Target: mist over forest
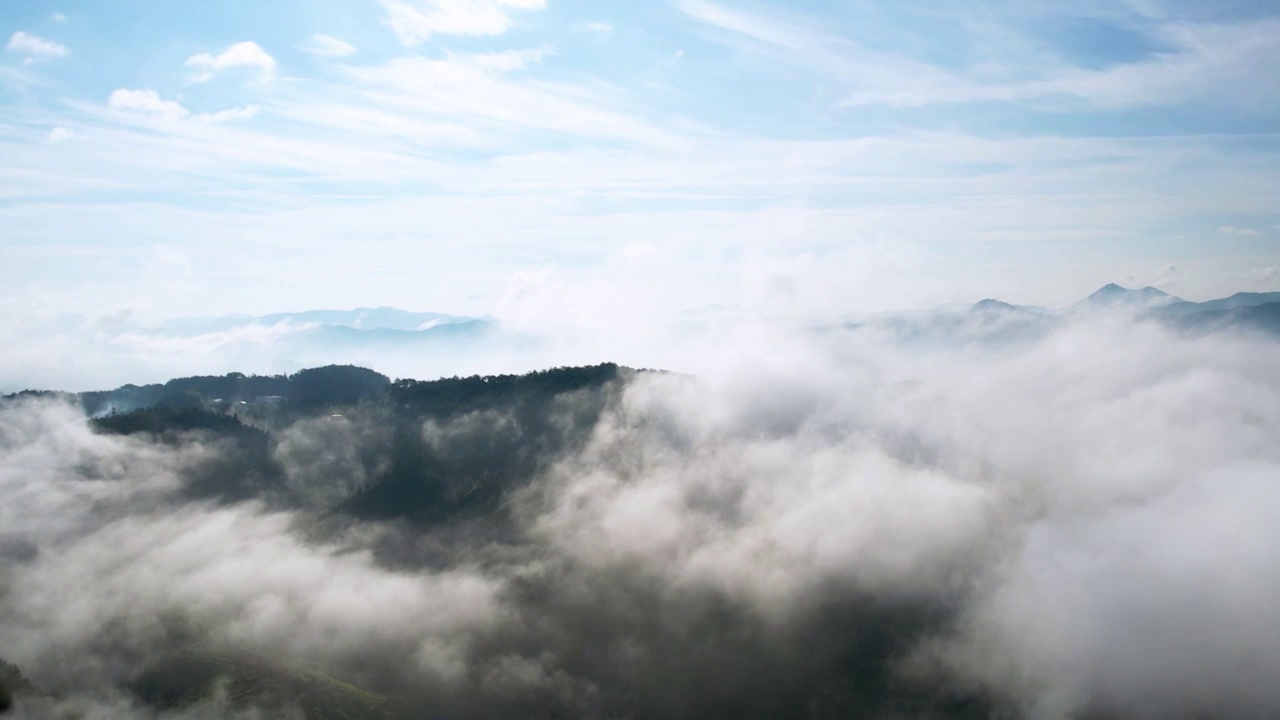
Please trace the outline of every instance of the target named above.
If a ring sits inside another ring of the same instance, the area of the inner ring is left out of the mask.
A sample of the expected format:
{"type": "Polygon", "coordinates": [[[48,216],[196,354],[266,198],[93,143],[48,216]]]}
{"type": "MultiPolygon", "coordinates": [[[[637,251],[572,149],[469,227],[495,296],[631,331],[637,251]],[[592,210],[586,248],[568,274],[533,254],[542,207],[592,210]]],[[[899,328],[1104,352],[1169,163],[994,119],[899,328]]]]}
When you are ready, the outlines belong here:
{"type": "MultiPolygon", "coordinates": [[[[924,343],[878,324],[831,332],[745,335],[697,374],[602,365],[417,382],[351,366],[326,366],[274,377],[235,373],[87,393],[23,392],[0,400],[0,699],[14,718],[1268,718],[1280,711],[1280,550],[1272,530],[1280,524],[1280,342],[1253,327],[1221,325],[1195,330],[1115,313],[1062,319],[1016,342],[924,343]]],[[[991,321],[978,316],[963,331],[983,338],[991,321]]]]}

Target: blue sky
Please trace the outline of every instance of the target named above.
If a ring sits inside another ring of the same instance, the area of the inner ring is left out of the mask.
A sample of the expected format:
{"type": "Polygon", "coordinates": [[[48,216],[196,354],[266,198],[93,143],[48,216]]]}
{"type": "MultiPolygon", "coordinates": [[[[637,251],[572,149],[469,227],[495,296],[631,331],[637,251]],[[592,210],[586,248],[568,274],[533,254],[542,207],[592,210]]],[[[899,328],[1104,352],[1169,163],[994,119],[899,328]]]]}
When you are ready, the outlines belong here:
{"type": "Polygon", "coordinates": [[[1280,11],[1273,2],[1092,1],[882,2],[595,2],[556,0],[293,0],[190,3],[27,0],[0,5],[0,104],[0,305],[7,317],[25,322],[64,313],[141,318],[389,304],[413,309],[494,315],[517,324],[557,319],[581,325],[655,322],[708,306],[791,316],[831,316],[997,296],[1016,302],[1062,305],[1107,282],[1154,283],[1190,298],[1280,288],[1280,11]]]}

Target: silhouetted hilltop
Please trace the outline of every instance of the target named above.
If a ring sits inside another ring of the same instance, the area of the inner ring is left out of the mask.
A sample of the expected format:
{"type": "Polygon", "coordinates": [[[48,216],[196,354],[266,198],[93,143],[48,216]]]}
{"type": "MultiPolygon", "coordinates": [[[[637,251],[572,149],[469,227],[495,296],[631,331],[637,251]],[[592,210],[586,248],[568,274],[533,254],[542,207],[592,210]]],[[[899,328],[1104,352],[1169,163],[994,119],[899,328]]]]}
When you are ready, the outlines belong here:
{"type": "Polygon", "coordinates": [[[1019,311],[1020,308],[1008,303],[994,299],[988,298],[980,301],[971,306],[970,310],[974,312],[1004,312],[1019,311]]]}
{"type": "Polygon", "coordinates": [[[121,435],[146,435],[169,445],[197,442],[216,451],[202,454],[183,469],[181,497],[237,502],[253,498],[282,507],[306,506],[364,518],[400,518],[427,524],[447,523],[497,510],[504,496],[525,482],[561,453],[582,444],[623,381],[637,372],[609,363],[594,366],[557,368],[518,375],[475,376],[424,381],[403,379],[393,382],[379,373],[353,366],[331,366],[304,370],[289,376],[248,376],[241,374],[177,379],[161,384],[78,395],[32,392],[20,395],[78,401],[97,416],[93,423],[98,432],[121,435]],[[316,463],[355,442],[365,442],[344,465],[328,466],[303,482],[287,473],[284,461],[298,451],[313,453],[316,463]],[[326,437],[328,442],[295,449],[298,435],[326,437]]]}
{"type": "Polygon", "coordinates": [[[300,371],[291,375],[257,376],[235,372],[222,376],[199,376],[174,379],[165,383],[140,386],[130,384],[108,391],[86,392],[77,396],[89,415],[123,412],[159,406],[197,407],[209,404],[263,404],[287,400],[297,403],[347,403],[374,394],[391,382],[387,377],[368,369],[346,365],[332,365],[300,371]]]}

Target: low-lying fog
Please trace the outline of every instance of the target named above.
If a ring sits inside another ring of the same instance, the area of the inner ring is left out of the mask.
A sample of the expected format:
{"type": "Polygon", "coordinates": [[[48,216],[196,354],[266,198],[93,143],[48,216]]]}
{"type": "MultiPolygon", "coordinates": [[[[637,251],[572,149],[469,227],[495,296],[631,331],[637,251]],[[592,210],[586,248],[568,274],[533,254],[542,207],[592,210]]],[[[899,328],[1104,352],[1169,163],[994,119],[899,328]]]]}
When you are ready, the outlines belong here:
{"type": "MultiPolygon", "coordinates": [[[[269,711],[221,694],[169,709],[144,703],[133,690],[139,674],[176,650],[196,646],[320,671],[434,717],[750,717],[937,716],[970,708],[1017,717],[1265,718],[1280,706],[1280,342],[1228,331],[1191,336],[1111,317],[1073,323],[1037,341],[996,347],[893,345],[866,334],[740,330],[698,345],[682,374],[640,374],[617,381],[583,442],[544,457],[502,497],[503,531],[486,530],[487,516],[429,527],[352,518],[311,506],[192,499],[182,491],[189,470],[220,447],[197,432],[180,440],[98,433],[77,406],[27,398],[0,404],[0,653],[46,693],[17,703],[17,717],[274,717],[269,711]]],[[[271,435],[271,451],[292,483],[314,488],[326,508],[377,476],[380,454],[393,452],[378,412],[368,408],[333,422],[302,420],[271,435]]],[[[421,425],[430,443],[497,430],[520,437],[522,417],[471,413],[421,425]]],[[[552,423],[585,400],[571,393],[544,407],[552,423]]]]}

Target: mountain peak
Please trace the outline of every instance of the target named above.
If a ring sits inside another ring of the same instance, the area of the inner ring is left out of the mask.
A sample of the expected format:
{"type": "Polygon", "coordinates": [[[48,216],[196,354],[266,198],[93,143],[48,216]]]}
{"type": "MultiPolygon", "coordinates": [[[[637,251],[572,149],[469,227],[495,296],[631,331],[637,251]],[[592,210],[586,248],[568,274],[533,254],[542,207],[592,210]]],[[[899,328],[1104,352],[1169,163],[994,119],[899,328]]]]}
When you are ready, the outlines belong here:
{"type": "Polygon", "coordinates": [[[1158,288],[1150,286],[1134,289],[1124,287],[1115,283],[1109,283],[1096,291],[1076,305],[1099,307],[1128,306],[1142,306],[1161,305],[1180,300],[1158,288]]]}
{"type": "Polygon", "coordinates": [[[1094,297],[1116,295],[1134,295],[1155,296],[1159,297],[1168,296],[1168,293],[1152,286],[1148,286],[1138,289],[1127,288],[1115,283],[1109,283],[1093,293],[1090,297],[1094,297]]]}
{"type": "Polygon", "coordinates": [[[1005,302],[991,298],[987,298],[977,302],[970,307],[970,311],[981,312],[989,312],[1017,310],[1017,307],[1005,302]]]}

